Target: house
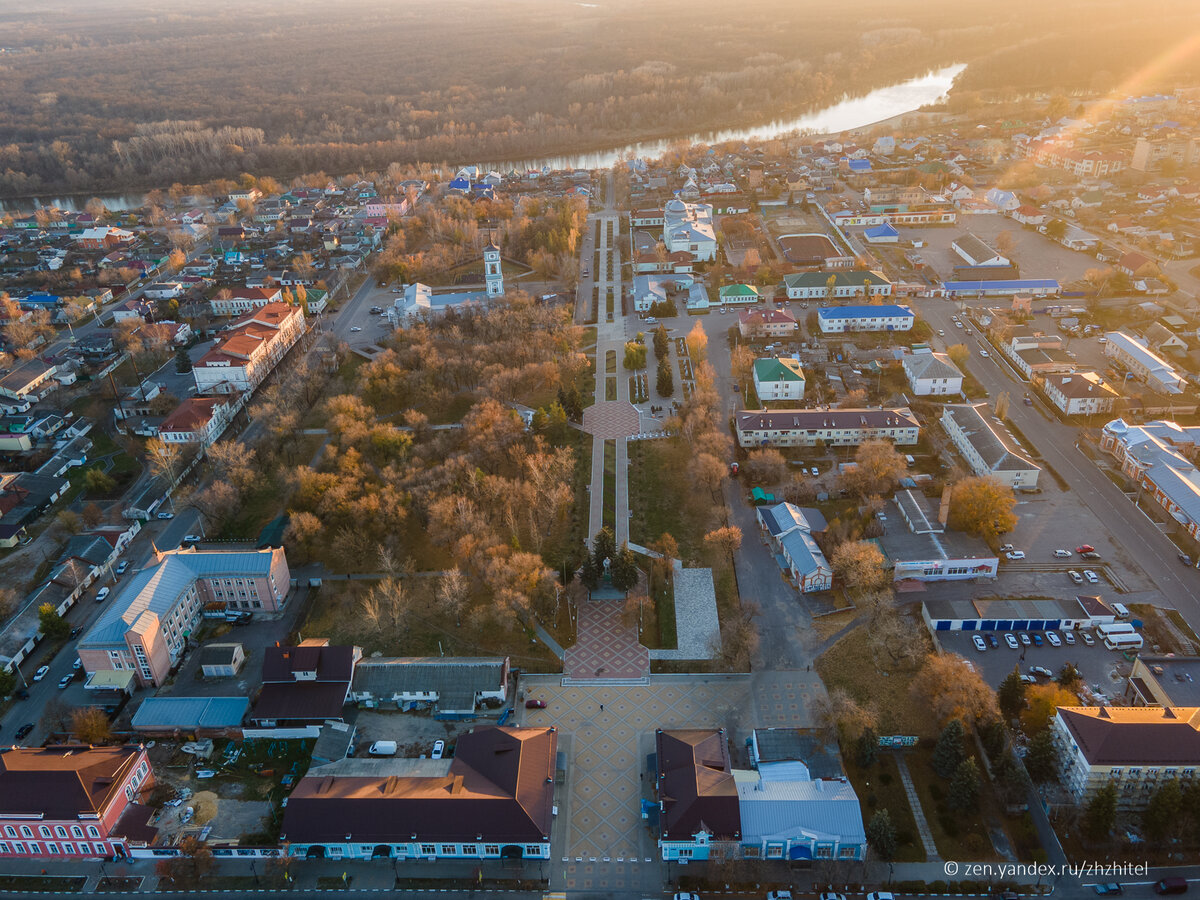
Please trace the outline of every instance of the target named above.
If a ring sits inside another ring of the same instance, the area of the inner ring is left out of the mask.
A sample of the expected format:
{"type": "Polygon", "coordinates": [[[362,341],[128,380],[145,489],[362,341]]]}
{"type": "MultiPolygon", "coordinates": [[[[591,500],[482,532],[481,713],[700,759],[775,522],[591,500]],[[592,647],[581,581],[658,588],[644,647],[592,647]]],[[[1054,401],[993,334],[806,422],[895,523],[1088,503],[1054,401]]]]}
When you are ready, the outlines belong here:
{"type": "Polygon", "coordinates": [[[210,301],[210,309],[214,316],[225,316],[244,315],[270,304],[282,303],[282,288],[240,287],[231,289],[221,289],[210,301]]]}
{"type": "Polygon", "coordinates": [[[1021,205],[1011,213],[1012,218],[1016,221],[1024,225],[1035,226],[1039,226],[1044,224],[1046,220],[1046,215],[1035,207],[1027,205],[1021,205]]]}
{"type": "Polygon", "coordinates": [[[1060,781],[1078,805],[1084,804],[1108,783],[1116,784],[1118,809],[1131,810],[1143,809],[1159,786],[1174,777],[1190,782],[1200,764],[1200,707],[1059,707],[1050,725],[1058,757],[1060,781]]]}
{"type": "Polygon", "coordinates": [[[156,282],[146,286],[143,291],[143,295],[148,299],[153,300],[172,299],[180,297],[184,292],[185,289],[182,283],[175,281],[165,282],[156,282]]]}
{"type": "Polygon", "coordinates": [[[132,240],[135,236],[133,232],[114,227],[97,227],[85,229],[75,236],[74,240],[80,250],[108,251],[132,240]]]}
{"type": "Polygon", "coordinates": [[[692,277],[682,276],[635,275],[633,281],[633,308],[636,313],[649,313],[655,303],[664,303],[681,293],[688,291],[694,283],[692,277]]]}
{"type": "Polygon", "coordinates": [[[262,668],[262,687],[249,719],[254,726],[265,728],[283,727],[288,728],[319,725],[326,721],[340,721],[343,717],[343,708],[348,700],[355,666],[362,656],[361,648],[350,646],[330,646],[327,639],[308,639],[295,646],[275,646],[264,649],[262,668]]]}
{"type": "Polygon", "coordinates": [[[1106,334],[1105,355],[1115,360],[1136,376],[1141,378],[1154,390],[1168,394],[1182,394],[1186,386],[1186,380],[1175,368],[1149,349],[1145,341],[1121,332],[1111,332],[1106,334]]]}
{"type": "Polygon", "coordinates": [[[802,366],[798,360],[787,358],[760,358],[755,360],[753,367],[753,378],[756,394],[760,402],[779,401],[798,401],[803,399],[805,388],[805,378],[802,366]]]}
{"type": "Polygon", "coordinates": [[[141,685],[160,685],[184,653],[188,636],[198,628],[204,606],[216,603],[230,610],[277,611],[285,606],[291,580],[284,550],[280,547],[257,550],[202,551],[190,548],[156,552],[142,569],[125,580],[78,644],[78,655],[88,673],[107,670],[134,670],[141,685]]]}
{"type": "Polygon", "coordinates": [[[799,409],[739,411],[735,414],[735,429],[739,445],[744,448],[811,446],[817,445],[856,446],[867,440],[885,438],[901,445],[916,444],[919,436],[919,423],[908,408],[869,408],[865,409],[799,409]]]}
{"type": "Polygon", "coordinates": [[[44,362],[36,357],[19,364],[0,379],[0,397],[18,401],[37,400],[52,390],[51,385],[56,386],[51,380],[58,370],[55,364],[44,362]]]}
{"type": "Polygon", "coordinates": [[[864,231],[864,236],[868,243],[875,244],[879,244],[886,243],[891,244],[898,243],[899,239],[899,231],[889,222],[884,222],[883,224],[869,228],[864,231]]]}
{"type": "Polygon", "coordinates": [[[193,365],[193,375],[199,394],[244,392],[253,392],[306,331],[304,309],[283,303],[271,303],[255,311],[247,314],[229,329],[221,333],[217,343],[193,365]]]}
{"type": "Polygon", "coordinates": [[[791,274],[783,278],[788,299],[812,300],[839,299],[892,296],[894,286],[882,272],[870,270],[843,270],[834,272],[811,272],[791,274]]]}
{"type": "Polygon", "coordinates": [[[1011,488],[1031,490],[1036,487],[1041,469],[1025,456],[1005,427],[991,416],[987,404],[982,403],[944,406],[941,421],[944,429],[975,475],[995,477],[1011,488]]]}
{"type": "Polygon", "coordinates": [[[985,197],[986,201],[991,205],[1004,212],[1012,212],[1020,207],[1020,201],[1012,191],[1005,190],[998,188],[992,188],[987,191],[985,197]]]}
{"type": "Polygon", "coordinates": [[[1006,348],[1007,354],[1013,365],[1028,381],[1037,376],[1059,373],[1072,373],[1076,367],[1076,358],[1063,349],[1035,347],[1028,349],[1022,349],[1014,352],[1006,348]]]}
{"type": "Polygon", "coordinates": [[[429,657],[425,658],[371,658],[359,662],[354,671],[351,698],[361,705],[372,708],[385,703],[394,703],[400,709],[434,708],[436,718],[457,718],[474,716],[480,704],[506,700],[509,674],[508,657],[429,657]]]}
{"type": "Polygon", "coordinates": [[[994,250],[974,234],[968,233],[952,241],[951,248],[970,266],[1009,266],[1011,261],[994,250]]]}
{"type": "Polygon", "coordinates": [[[478,727],[458,737],[453,759],[347,759],[312,768],[295,786],[283,811],[280,838],[291,855],[302,858],[365,859],[549,859],[558,733],[552,727],[478,727]]]}
{"type": "Polygon", "coordinates": [[[1143,498],[1154,500],[1191,537],[1200,539],[1200,472],[1188,457],[1193,457],[1200,438],[1200,427],[1179,425],[1169,421],[1154,421],[1132,426],[1119,418],[1103,426],[1099,448],[1116,458],[1123,474],[1138,484],[1143,498]]]}
{"type": "Polygon", "coordinates": [[[147,823],[156,810],[145,804],[156,780],[145,747],[138,745],[91,747],[84,745],[53,745],[42,748],[11,747],[0,752],[0,858],[105,859],[129,857],[131,849],[153,843],[157,831],[147,823]]]}
{"type": "Polygon", "coordinates": [[[158,437],[166,443],[197,443],[208,447],[220,437],[240,406],[236,395],[221,397],[193,397],[185,400],[159,425],[158,437]]]}
{"type": "Polygon", "coordinates": [[[743,284],[722,285],[719,291],[720,305],[727,307],[756,305],[761,298],[759,290],[751,285],[743,284]]]}
{"type": "Polygon", "coordinates": [[[832,589],[833,583],[833,571],[813,536],[813,532],[824,527],[824,521],[815,510],[806,511],[789,503],[782,503],[772,507],[762,506],[755,509],[760,528],[769,539],[773,551],[781,556],[791,577],[801,592],[806,593],[832,589]]]}
{"type": "Polygon", "coordinates": [[[756,340],[767,338],[790,337],[797,331],[798,325],[793,315],[785,309],[771,309],[739,310],[739,332],[741,337],[756,340]]]}
{"type": "Polygon", "coordinates": [[[717,246],[715,229],[713,223],[713,209],[710,203],[689,203],[676,198],[667,202],[664,209],[663,242],[669,252],[683,251],[689,253],[695,261],[709,261],[715,258],[717,246]]]}
{"type": "Polygon", "coordinates": [[[947,354],[921,348],[903,358],[902,365],[911,388],[916,396],[961,395],[963,391],[963,375],[947,354]]]}
{"type": "Polygon", "coordinates": [[[725,729],[692,729],[668,731],[657,729],[655,741],[655,788],[660,811],[659,846],[664,860],[708,860],[714,844],[738,847],[741,839],[741,822],[737,788],[733,777],[725,729]]]}
{"type": "Polygon", "coordinates": [[[1053,374],[1042,377],[1038,383],[1050,401],[1065,415],[1090,415],[1111,413],[1120,395],[1109,386],[1099,374],[1091,371],[1065,374],[1053,374]]]}
{"type": "Polygon", "coordinates": [[[820,331],[824,334],[871,331],[910,331],[915,323],[915,316],[910,307],[897,305],[868,305],[866,306],[839,306],[823,307],[818,310],[818,320],[820,331]]]}
{"type": "Polygon", "coordinates": [[[200,661],[202,675],[206,678],[233,677],[237,675],[245,661],[245,652],[242,644],[237,642],[225,642],[205,645],[202,649],[200,661]]]}

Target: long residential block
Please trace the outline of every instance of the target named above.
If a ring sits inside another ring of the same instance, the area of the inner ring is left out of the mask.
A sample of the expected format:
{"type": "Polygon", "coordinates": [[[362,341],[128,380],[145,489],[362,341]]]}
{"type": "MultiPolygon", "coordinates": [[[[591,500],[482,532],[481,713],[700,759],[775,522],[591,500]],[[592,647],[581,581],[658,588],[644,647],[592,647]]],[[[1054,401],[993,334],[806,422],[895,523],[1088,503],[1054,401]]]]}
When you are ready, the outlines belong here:
{"type": "Polygon", "coordinates": [[[856,446],[870,439],[885,438],[901,445],[916,444],[919,438],[920,425],[909,408],[860,408],[856,409],[806,409],[739,411],[735,417],[738,442],[744,448],[771,446],[782,447],[807,447],[822,443],[827,445],[856,446]]]}

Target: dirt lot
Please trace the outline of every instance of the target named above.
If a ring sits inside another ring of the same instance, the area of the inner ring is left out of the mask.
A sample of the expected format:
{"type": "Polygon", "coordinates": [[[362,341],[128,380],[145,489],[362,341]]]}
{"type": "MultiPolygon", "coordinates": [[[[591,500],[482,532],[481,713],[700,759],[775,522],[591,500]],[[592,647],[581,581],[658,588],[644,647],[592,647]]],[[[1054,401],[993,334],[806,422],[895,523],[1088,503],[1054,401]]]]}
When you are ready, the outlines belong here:
{"type": "Polygon", "coordinates": [[[413,758],[429,754],[435,741],[441,739],[451,746],[459,735],[479,725],[495,724],[496,720],[491,718],[468,721],[440,721],[427,714],[388,711],[360,710],[356,719],[358,756],[365,756],[368,747],[374,742],[380,740],[394,740],[399,745],[398,756],[413,758]]]}

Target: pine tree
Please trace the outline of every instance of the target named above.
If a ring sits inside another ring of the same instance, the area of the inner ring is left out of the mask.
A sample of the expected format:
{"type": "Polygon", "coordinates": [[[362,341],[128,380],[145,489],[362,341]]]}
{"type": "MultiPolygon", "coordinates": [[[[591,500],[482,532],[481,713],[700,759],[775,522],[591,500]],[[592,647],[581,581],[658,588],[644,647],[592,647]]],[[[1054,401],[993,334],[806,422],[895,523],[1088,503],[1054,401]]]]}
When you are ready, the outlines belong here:
{"type": "Polygon", "coordinates": [[[657,379],[656,386],[658,394],[663,397],[669,397],[673,395],[674,389],[672,369],[668,358],[662,358],[659,362],[657,372],[657,379]]]}
{"type": "Polygon", "coordinates": [[[1143,813],[1142,819],[1147,838],[1156,842],[1164,841],[1179,830],[1181,816],[1183,809],[1183,792],[1177,779],[1173,778],[1162,783],[1152,795],[1143,813]]]}
{"type": "Polygon", "coordinates": [[[879,858],[885,861],[890,861],[895,855],[897,847],[897,840],[896,829],[891,821],[889,812],[885,807],[876,811],[865,828],[865,834],[868,842],[879,858]]]}
{"type": "Polygon", "coordinates": [[[878,746],[878,737],[872,728],[867,727],[857,739],[855,745],[856,761],[860,768],[867,768],[874,764],[877,756],[878,746]]]}
{"type": "Polygon", "coordinates": [[[1044,783],[1054,778],[1057,772],[1058,764],[1058,753],[1053,743],[1052,735],[1049,729],[1044,729],[1031,739],[1024,762],[1027,771],[1033,782],[1044,783]]]}
{"type": "Polygon", "coordinates": [[[1085,837],[1094,842],[1099,842],[1107,839],[1115,823],[1117,802],[1117,790],[1114,782],[1109,781],[1089,801],[1083,813],[1082,827],[1085,837]]]}
{"type": "Polygon", "coordinates": [[[1026,685],[1021,680],[1019,668],[1015,666],[1013,670],[1001,683],[997,690],[997,699],[1000,710],[1006,720],[1010,720],[1018,716],[1025,709],[1025,701],[1026,685]]]}
{"type": "Polygon", "coordinates": [[[668,334],[664,325],[660,324],[653,334],[653,341],[655,356],[660,362],[666,358],[669,350],[669,341],[668,334]]]}
{"type": "Polygon", "coordinates": [[[593,544],[592,559],[598,572],[603,573],[605,559],[610,561],[610,571],[616,555],[616,548],[615,537],[611,528],[606,526],[593,537],[593,544]]]}
{"type": "Polygon", "coordinates": [[[957,766],[949,788],[947,800],[951,807],[960,811],[965,811],[974,807],[978,800],[980,789],[980,774],[974,759],[966,758],[957,766]]]}
{"type": "Polygon", "coordinates": [[[957,719],[952,719],[943,729],[935,747],[932,761],[935,772],[942,778],[951,778],[965,757],[964,746],[964,736],[965,732],[962,723],[957,719]]]}
{"type": "Polygon", "coordinates": [[[623,545],[613,558],[610,571],[613,587],[624,592],[631,590],[637,583],[640,574],[635,556],[627,545],[623,545]]]}

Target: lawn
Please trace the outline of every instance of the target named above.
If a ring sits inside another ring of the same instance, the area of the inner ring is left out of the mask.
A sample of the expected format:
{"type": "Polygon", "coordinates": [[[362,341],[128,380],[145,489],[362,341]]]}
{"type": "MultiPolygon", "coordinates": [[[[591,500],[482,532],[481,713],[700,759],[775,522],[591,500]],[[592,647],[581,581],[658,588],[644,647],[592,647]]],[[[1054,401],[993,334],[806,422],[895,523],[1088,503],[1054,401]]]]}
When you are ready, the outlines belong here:
{"type": "Polygon", "coordinates": [[[615,528],[616,496],[616,440],[605,440],[604,445],[603,476],[603,527],[615,528]]]}
{"type": "Polygon", "coordinates": [[[898,847],[895,862],[923,862],[926,857],[909,803],[894,759],[889,753],[879,753],[873,765],[865,769],[858,766],[853,758],[854,754],[848,750],[843,752],[846,772],[860,801],[864,825],[868,822],[877,810],[886,809],[896,831],[898,847]]]}
{"type": "Polygon", "coordinates": [[[968,738],[966,745],[969,755],[975,758],[980,771],[982,784],[978,805],[968,812],[956,812],[950,809],[945,800],[951,782],[938,776],[932,766],[934,740],[923,740],[915,751],[906,753],[906,761],[918,793],[924,812],[940,854],[946,859],[999,860],[990,840],[985,825],[985,818],[1000,824],[1004,813],[998,808],[982,763],[977,757],[973,740],[968,738]]]}
{"type": "Polygon", "coordinates": [[[25,893],[30,892],[76,892],[81,891],[86,881],[84,876],[50,876],[0,875],[0,890],[25,893]]]}
{"type": "Polygon", "coordinates": [[[712,499],[704,492],[694,490],[686,473],[692,454],[686,443],[680,437],[633,442],[629,444],[629,491],[631,512],[630,540],[647,546],[667,532],[678,542],[682,559],[688,564],[693,564],[704,555],[702,539],[712,515],[712,499]]]}
{"type": "MultiPolygon", "coordinates": [[[[437,580],[430,577],[413,577],[406,582],[415,599],[414,612],[406,623],[376,629],[363,619],[362,601],[375,582],[326,580],[321,587],[311,591],[298,631],[304,635],[330,638],[332,645],[361,645],[365,658],[376,652],[389,656],[509,656],[514,665],[525,671],[558,672],[562,665],[541,641],[535,641],[527,630],[515,624],[500,625],[481,619],[469,609],[463,616],[461,628],[448,619],[444,621],[433,612],[437,580]]],[[[487,601],[477,595],[471,599],[475,607],[487,601]]]]}

